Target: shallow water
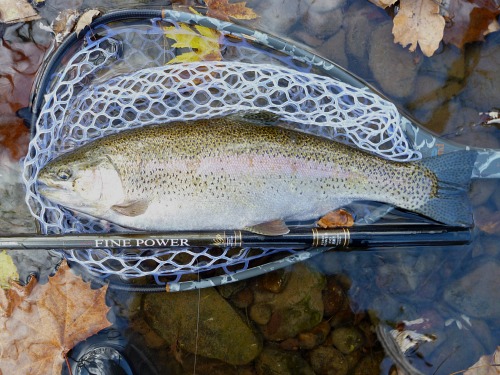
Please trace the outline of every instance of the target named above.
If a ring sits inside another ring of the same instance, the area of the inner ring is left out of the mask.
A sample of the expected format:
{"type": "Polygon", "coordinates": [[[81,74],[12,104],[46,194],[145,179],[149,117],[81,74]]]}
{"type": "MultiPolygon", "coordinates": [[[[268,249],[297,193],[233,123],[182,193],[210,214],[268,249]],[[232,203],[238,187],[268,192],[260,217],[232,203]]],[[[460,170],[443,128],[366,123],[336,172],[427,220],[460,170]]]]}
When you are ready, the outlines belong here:
{"type": "MultiPolygon", "coordinates": [[[[381,343],[374,332],[376,326],[387,330],[405,320],[407,329],[434,336],[434,340],[407,354],[406,360],[421,373],[446,374],[467,369],[482,356],[493,353],[500,341],[498,281],[500,277],[499,225],[500,197],[495,180],[473,182],[471,196],[477,227],[472,245],[446,248],[419,248],[324,254],[303,265],[247,281],[201,292],[189,292],[176,295],[126,293],[116,290],[108,290],[107,302],[111,309],[108,319],[112,322],[114,331],[107,331],[76,347],[69,357],[77,360],[92,347],[103,343],[120,350],[138,374],[192,373],[196,363],[196,373],[305,373],[335,371],[339,373],[389,373],[396,356],[403,357],[381,343]],[[255,354],[247,322],[264,338],[264,349],[255,361],[240,365],[255,354]],[[209,319],[218,321],[215,328],[202,323],[209,319]],[[221,343],[223,356],[213,344],[221,343]],[[270,367],[272,363],[281,365],[280,370],[270,367]],[[221,362],[207,357],[226,359],[221,362]],[[320,365],[327,360],[326,369],[320,365]]],[[[311,50],[339,64],[362,78],[436,134],[467,145],[500,149],[499,128],[480,125],[479,112],[489,111],[498,106],[500,35],[492,34],[482,43],[470,44],[463,52],[454,47],[444,47],[432,58],[407,51],[392,42],[390,15],[367,2],[321,1],[268,1],[247,2],[261,16],[257,21],[244,23],[305,45],[311,50]]],[[[16,160],[26,152],[27,132],[15,117],[15,112],[28,104],[30,83],[53,36],[42,31],[33,23],[4,27],[0,56],[0,102],[2,146],[13,150],[12,155],[2,151],[2,197],[10,197],[2,202],[2,232],[35,231],[15,181],[16,160]]],[[[39,13],[50,22],[61,9],[98,7],[104,10],[146,5],[152,6],[160,2],[128,1],[47,1],[39,13]]],[[[13,252],[12,256],[20,268],[21,280],[34,271],[44,283],[58,258],[44,252],[33,256],[21,252],[13,252]]]]}

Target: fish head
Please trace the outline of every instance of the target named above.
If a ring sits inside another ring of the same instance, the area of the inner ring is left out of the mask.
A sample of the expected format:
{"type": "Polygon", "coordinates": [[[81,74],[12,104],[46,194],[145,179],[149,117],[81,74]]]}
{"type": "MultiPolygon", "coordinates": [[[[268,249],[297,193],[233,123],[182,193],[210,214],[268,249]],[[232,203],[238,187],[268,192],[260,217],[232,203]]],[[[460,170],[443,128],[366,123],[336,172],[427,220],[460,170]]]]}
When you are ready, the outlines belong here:
{"type": "Polygon", "coordinates": [[[101,215],[115,204],[123,200],[124,193],[121,179],[109,156],[103,155],[80,157],[73,155],[67,156],[63,155],[46,164],[39,172],[37,180],[37,190],[41,195],[55,203],[85,213],[96,216],[101,215]]]}

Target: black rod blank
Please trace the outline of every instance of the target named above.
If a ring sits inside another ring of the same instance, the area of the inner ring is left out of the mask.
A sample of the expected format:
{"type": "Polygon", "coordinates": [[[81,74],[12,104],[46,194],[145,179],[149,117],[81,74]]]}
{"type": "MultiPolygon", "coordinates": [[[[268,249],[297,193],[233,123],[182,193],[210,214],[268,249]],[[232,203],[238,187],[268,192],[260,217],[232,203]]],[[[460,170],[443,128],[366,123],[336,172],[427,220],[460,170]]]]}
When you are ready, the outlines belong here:
{"type": "Polygon", "coordinates": [[[277,236],[267,236],[239,230],[168,232],[141,232],[94,234],[72,234],[48,235],[30,234],[0,237],[0,249],[22,249],[26,250],[47,249],[61,250],[78,249],[122,249],[126,248],[177,249],[196,247],[236,247],[287,248],[299,250],[308,248],[327,247],[338,250],[367,249],[378,247],[442,246],[465,245],[472,241],[472,228],[428,224],[396,225],[363,225],[346,228],[327,229],[298,227],[292,229],[288,234],[277,236]]]}

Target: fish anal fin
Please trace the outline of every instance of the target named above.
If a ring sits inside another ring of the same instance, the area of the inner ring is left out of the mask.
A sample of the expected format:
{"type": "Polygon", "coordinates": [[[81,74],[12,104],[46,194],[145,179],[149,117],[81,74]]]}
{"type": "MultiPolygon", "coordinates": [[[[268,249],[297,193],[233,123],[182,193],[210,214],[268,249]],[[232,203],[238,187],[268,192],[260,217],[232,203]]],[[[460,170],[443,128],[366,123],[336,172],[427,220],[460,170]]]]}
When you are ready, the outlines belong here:
{"type": "Polygon", "coordinates": [[[133,217],[138,216],[146,212],[146,211],[149,206],[149,202],[146,200],[137,200],[133,201],[126,202],[114,205],[110,208],[114,211],[123,215],[133,217]]]}
{"type": "Polygon", "coordinates": [[[271,236],[283,235],[291,232],[283,220],[278,219],[273,221],[267,222],[244,228],[246,230],[254,233],[271,236]]]}

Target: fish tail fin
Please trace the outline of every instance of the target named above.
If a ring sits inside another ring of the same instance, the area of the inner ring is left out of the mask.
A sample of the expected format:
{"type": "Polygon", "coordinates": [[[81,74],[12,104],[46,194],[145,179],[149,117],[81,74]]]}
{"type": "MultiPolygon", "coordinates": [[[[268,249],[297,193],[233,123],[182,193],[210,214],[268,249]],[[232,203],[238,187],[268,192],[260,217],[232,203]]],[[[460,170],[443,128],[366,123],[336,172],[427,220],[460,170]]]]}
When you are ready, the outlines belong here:
{"type": "Polygon", "coordinates": [[[437,221],[450,225],[455,225],[472,226],[473,222],[471,205],[467,195],[470,185],[472,172],[477,155],[476,151],[466,150],[462,150],[426,159],[418,162],[435,174],[438,180],[438,185],[437,194],[429,199],[425,204],[416,210],[418,212],[437,221]]]}

